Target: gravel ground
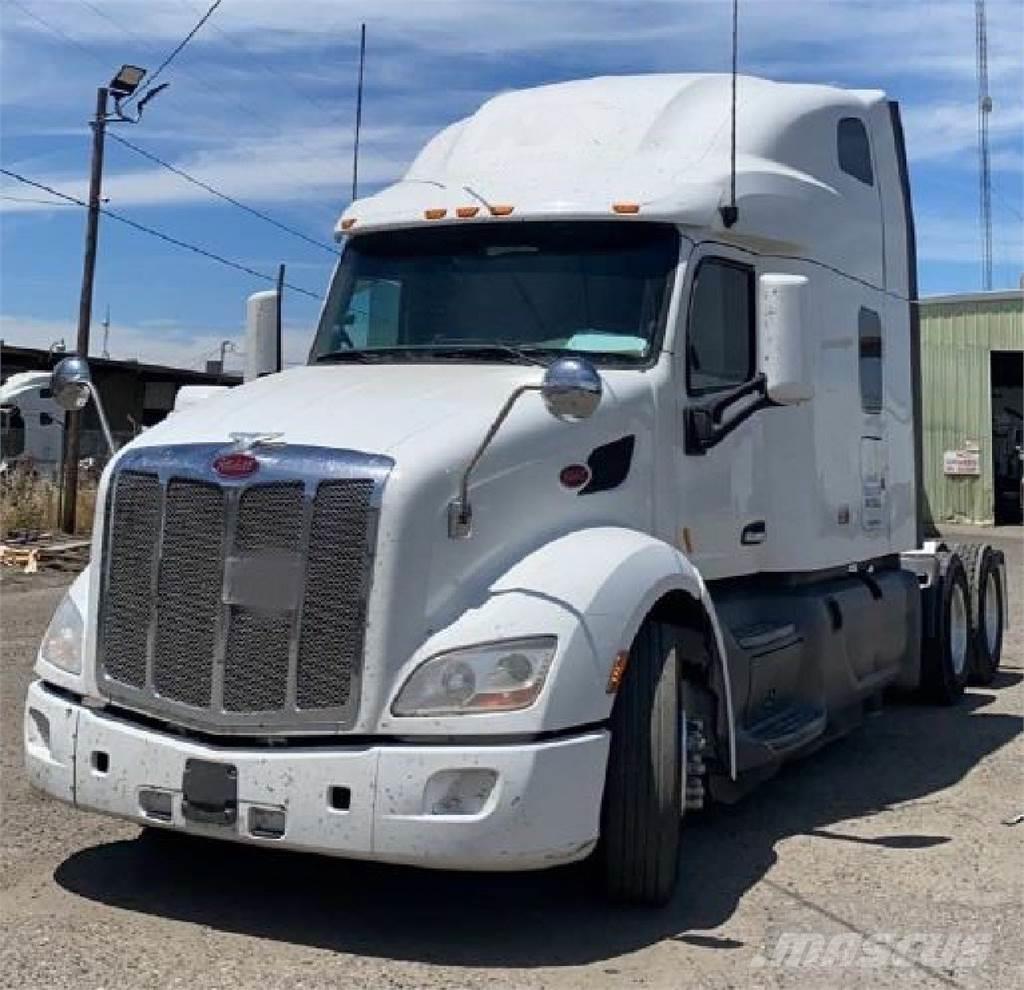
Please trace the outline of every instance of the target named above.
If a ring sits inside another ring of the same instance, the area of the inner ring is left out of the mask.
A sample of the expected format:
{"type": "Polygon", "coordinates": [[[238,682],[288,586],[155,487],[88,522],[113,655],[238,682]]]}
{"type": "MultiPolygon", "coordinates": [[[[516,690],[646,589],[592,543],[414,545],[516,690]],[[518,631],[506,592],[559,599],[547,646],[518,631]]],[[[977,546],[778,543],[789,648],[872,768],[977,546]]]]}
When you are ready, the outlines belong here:
{"type": "Polygon", "coordinates": [[[890,705],[855,734],[778,775],[742,803],[688,824],[680,893],[667,909],[657,912],[611,909],[592,899],[577,868],[525,876],[457,875],[347,863],[218,843],[146,841],[133,826],[69,809],[29,790],[21,766],[21,711],[34,650],[65,580],[3,580],[2,810],[0,987],[152,988],[503,987],[605,988],[962,986],[1007,988],[1024,984],[1021,920],[1023,827],[1003,824],[1024,811],[1020,712],[1024,698],[1024,548],[1020,530],[985,533],[1008,553],[1014,625],[1004,646],[1004,666],[993,689],[972,689],[960,707],[946,710],[910,704],[890,705]],[[804,942],[803,965],[778,965],[778,939],[790,933],[846,937],[843,942],[804,942]],[[903,939],[888,958],[864,946],[870,937],[903,939]],[[924,952],[914,934],[949,939],[924,952]]]}

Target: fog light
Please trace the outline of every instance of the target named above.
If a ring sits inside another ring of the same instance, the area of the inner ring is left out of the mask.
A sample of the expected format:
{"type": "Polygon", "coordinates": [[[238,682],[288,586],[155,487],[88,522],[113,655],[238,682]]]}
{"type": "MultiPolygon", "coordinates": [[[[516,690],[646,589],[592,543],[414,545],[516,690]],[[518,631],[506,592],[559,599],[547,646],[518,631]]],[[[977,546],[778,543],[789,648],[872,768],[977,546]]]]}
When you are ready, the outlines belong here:
{"type": "Polygon", "coordinates": [[[46,715],[34,708],[30,708],[28,712],[27,731],[27,743],[28,747],[43,749],[49,756],[50,750],[50,724],[46,715]]]}
{"type": "Polygon", "coordinates": [[[498,775],[495,770],[468,769],[443,771],[435,774],[428,780],[424,793],[424,809],[427,814],[443,816],[467,816],[480,814],[494,790],[498,775]]]}
{"type": "Polygon", "coordinates": [[[253,807],[249,809],[248,822],[250,834],[256,837],[280,839],[284,834],[286,817],[284,811],[278,809],[257,807],[253,807]]]}
{"type": "Polygon", "coordinates": [[[152,789],[144,789],[139,791],[139,801],[141,809],[146,816],[164,822],[172,822],[173,813],[173,796],[171,792],[152,789]]]}

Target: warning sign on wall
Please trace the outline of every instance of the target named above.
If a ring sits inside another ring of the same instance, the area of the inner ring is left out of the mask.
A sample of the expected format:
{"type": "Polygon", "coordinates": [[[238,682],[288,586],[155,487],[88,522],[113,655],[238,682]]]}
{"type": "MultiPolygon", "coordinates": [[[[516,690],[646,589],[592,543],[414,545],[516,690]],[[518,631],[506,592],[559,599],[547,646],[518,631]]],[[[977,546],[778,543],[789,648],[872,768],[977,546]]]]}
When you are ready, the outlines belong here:
{"type": "Polygon", "coordinates": [[[976,449],[963,449],[944,452],[943,470],[945,475],[954,476],[977,476],[981,475],[980,462],[980,451],[976,449]]]}

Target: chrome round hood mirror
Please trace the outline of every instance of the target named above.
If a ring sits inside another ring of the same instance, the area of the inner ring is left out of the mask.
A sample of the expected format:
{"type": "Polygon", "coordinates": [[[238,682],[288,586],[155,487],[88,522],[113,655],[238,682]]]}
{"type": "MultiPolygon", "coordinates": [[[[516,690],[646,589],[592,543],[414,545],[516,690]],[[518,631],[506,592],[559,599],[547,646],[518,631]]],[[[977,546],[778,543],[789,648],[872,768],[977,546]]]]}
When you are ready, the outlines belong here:
{"type": "Polygon", "coordinates": [[[91,392],[91,377],[87,360],[77,355],[72,355],[61,360],[52,371],[50,382],[50,390],[55,401],[66,411],[79,411],[87,405],[91,392]]]}
{"type": "Polygon", "coordinates": [[[559,420],[571,422],[589,418],[596,410],[600,402],[603,388],[600,376],[592,364],[584,358],[566,356],[557,359],[546,369],[540,391],[548,411],[559,420]]]}

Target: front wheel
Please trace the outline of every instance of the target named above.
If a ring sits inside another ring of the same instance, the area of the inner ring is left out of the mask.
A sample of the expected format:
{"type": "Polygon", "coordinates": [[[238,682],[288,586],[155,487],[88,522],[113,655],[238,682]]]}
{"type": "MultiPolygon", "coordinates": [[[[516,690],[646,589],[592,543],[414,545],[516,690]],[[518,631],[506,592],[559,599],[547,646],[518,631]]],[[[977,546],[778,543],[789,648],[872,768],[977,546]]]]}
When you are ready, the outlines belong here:
{"type": "Polygon", "coordinates": [[[683,792],[683,748],[679,666],[673,628],[649,622],[641,628],[631,648],[626,673],[611,716],[611,738],[598,857],[606,892],[612,900],[657,906],[667,903],[675,890],[679,858],[683,792]]]}

